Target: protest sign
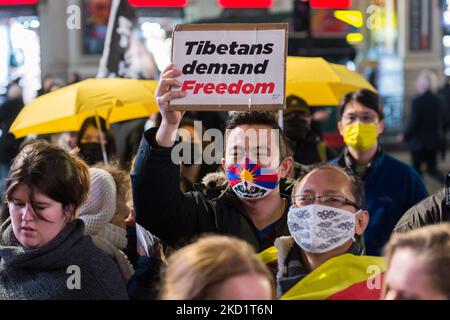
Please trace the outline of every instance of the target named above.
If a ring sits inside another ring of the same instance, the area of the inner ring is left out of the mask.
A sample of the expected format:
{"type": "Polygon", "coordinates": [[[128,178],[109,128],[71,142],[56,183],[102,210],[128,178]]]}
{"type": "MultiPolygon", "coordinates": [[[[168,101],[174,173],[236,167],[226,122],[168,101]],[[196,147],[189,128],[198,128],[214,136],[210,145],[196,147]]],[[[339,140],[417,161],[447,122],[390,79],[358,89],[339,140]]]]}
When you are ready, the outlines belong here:
{"type": "Polygon", "coordinates": [[[186,91],[188,95],[181,99],[175,99],[170,102],[169,110],[219,111],[279,110],[284,108],[287,40],[287,24],[277,23],[269,24],[197,24],[177,25],[174,30],[172,52],[173,63],[184,73],[179,79],[182,84],[181,90],[186,91]]]}

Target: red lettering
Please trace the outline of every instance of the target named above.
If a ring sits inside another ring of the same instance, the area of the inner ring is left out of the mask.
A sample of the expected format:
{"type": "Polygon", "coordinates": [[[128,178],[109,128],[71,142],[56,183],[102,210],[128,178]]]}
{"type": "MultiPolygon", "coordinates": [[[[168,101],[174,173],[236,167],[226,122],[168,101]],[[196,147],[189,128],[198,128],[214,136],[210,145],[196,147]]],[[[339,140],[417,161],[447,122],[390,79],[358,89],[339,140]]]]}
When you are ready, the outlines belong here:
{"type": "Polygon", "coordinates": [[[186,80],[188,81],[184,81],[182,86],[181,91],[185,91],[192,90],[194,86],[194,84],[197,82],[194,80],[186,80]]]}
{"type": "Polygon", "coordinates": [[[228,93],[231,94],[239,94],[242,84],[242,82],[244,81],[240,80],[236,83],[233,83],[229,85],[228,89],[228,93]]]}
{"type": "Polygon", "coordinates": [[[266,92],[269,93],[273,93],[275,88],[273,81],[272,83],[257,83],[255,88],[254,93],[260,93],[265,94],[266,92]],[[269,90],[268,92],[266,91],[269,90]],[[261,92],[260,90],[261,88],[261,92]]]}
{"type": "Polygon", "coordinates": [[[202,83],[196,83],[195,88],[193,94],[198,94],[199,90],[205,85],[202,83]]]}
{"type": "Polygon", "coordinates": [[[227,88],[227,85],[225,83],[221,83],[216,86],[216,93],[219,94],[224,94],[227,88]]]}
{"type": "Polygon", "coordinates": [[[251,94],[254,90],[254,86],[250,83],[245,84],[242,88],[242,92],[245,94],[251,94]]]}
{"type": "Polygon", "coordinates": [[[205,84],[205,85],[203,90],[205,94],[212,94],[215,86],[213,83],[209,83],[205,84]]]}
{"type": "Polygon", "coordinates": [[[181,90],[184,91],[191,91],[195,94],[199,94],[201,93],[209,95],[214,93],[219,95],[228,94],[232,95],[235,94],[272,94],[275,90],[275,85],[273,82],[263,83],[243,83],[243,80],[239,80],[228,84],[226,83],[219,83],[217,84],[212,82],[204,83],[198,82],[194,80],[187,80],[183,82],[181,90]]]}

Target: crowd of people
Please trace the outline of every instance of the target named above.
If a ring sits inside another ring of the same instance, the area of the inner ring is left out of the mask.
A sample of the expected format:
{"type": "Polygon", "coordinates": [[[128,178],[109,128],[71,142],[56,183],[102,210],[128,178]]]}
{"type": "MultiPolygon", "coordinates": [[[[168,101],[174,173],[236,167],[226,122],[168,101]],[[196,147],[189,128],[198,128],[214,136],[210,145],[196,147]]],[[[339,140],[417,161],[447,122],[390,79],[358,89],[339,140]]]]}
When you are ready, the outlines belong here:
{"type": "MultiPolygon", "coordinates": [[[[217,300],[388,299],[450,299],[450,281],[446,274],[450,266],[450,239],[449,206],[444,189],[429,197],[421,176],[420,167],[422,160],[432,164],[428,171],[435,179],[443,179],[429,154],[439,152],[439,142],[429,150],[412,149],[414,168],[394,158],[381,146],[379,138],[384,129],[384,113],[378,95],[368,90],[351,91],[340,102],[336,126],[345,144],[343,150],[333,150],[324,143],[315,125],[311,109],[301,97],[288,95],[282,122],[274,112],[259,111],[220,113],[168,111],[169,102],[187,95],[178,89],[181,71],[170,65],[163,71],[155,96],[160,112],[149,118],[111,125],[101,118],[86,118],[79,131],[17,140],[7,131],[23,106],[18,83],[9,88],[7,102],[0,107],[0,151],[3,204],[0,231],[0,299],[110,299],[217,300]],[[202,151],[217,143],[195,139],[195,121],[202,121],[202,131],[213,128],[225,133],[221,163],[207,164],[193,161],[196,153],[189,154],[179,163],[173,160],[173,150],[181,144],[202,151]]],[[[430,90],[429,74],[421,74],[418,81],[419,95],[413,103],[413,113],[403,138],[411,145],[418,146],[420,127],[429,128],[434,120],[425,120],[420,108],[441,103],[442,99],[430,90]]],[[[41,94],[51,92],[59,83],[46,77],[41,94]]]]}

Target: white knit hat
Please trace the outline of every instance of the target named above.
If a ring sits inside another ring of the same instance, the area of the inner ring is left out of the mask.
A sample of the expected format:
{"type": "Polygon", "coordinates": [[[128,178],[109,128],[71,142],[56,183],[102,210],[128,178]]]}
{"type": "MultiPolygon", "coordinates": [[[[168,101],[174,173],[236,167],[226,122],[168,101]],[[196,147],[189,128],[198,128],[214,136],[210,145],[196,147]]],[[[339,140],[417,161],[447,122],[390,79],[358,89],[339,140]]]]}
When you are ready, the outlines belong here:
{"type": "Polygon", "coordinates": [[[89,170],[91,178],[91,189],[87,200],[81,207],[79,213],[79,218],[83,220],[85,224],[85,234],[92,235],[96,235],[101,230],[110,222],[114,215],[116,210],[116,184],[111,174],[102,169],[90,168],[89,170]]]}

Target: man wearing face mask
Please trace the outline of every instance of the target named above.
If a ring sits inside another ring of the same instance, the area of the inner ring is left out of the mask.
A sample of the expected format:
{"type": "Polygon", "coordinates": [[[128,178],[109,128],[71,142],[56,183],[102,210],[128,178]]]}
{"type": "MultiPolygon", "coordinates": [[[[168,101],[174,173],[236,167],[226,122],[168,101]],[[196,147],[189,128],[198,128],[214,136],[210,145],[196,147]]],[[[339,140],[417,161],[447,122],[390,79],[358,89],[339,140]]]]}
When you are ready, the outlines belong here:
{"type": "Polygon", "coordinates": [[[161,127],[152,128],[144,133],[131,176],[133,188],[133,195],[137,222],[145,228],[173,247],[178,247],[203,233],[216,233],[232,235],[247,241],[259,252],[271,246],[277,237],[289,234],[287,223],[288,197],[290,193],[289,186],[284,178],[292,166],[292,157],[285,158],[286,148],[282,138],[275,133],[281,134],[275,118],[270,112],[237,112],[232,114],[227,122],[226,128],[228,133],[225,143],[225,154],[222,160],[222,166],[227,176],[228,186],[217,198],[209,199],[203,191],[182,193],[179,187],[180,175],[179,164],[173,162],[171,156],[175,143],[173,139],[178,129],[183,116],[182,112],[166,110],[170,100],[186,96],[185,92],[179,91],[180,82],[176,78],[181,75],[181,71],[170,65],[163,73],[159,86],[155,94],[162,117],[161,127]],[[258,139],[246,139],[246,135],[250,136],[252,131],[258,139]]]}
{"type": "Polygon", "coordinates": [[[387,154],[379,144],[378,137],[384,131],[384,116],[378,95],[368,90],[360,90],[348,94],[344,97],[340,105],[340,120],[338,124],[339,133],[343,136],[346,147],[341,155],[330,163],[344,167],[348,167],[364,181],[366,197],[366,207],[370,214],[370,221],[364,236],[367,253],[371,255],[381,255],[380,250],[387,242],[395,226],[405,212],[411,207],[429,195],[421,178],[412,168],[387,154]]]}
{"type": "Polygon", "coordinates": [[[293,152],[295,161],[304,165],[309,165],[318,163],[328,161],[336,157],[337,154],[323,143],[320,138],[311,128],[312,117],[310,108],[306,102],[298,96],[291,95],[286,98],[286,109],[283,114],[283,130],[288,139],[293,152]]]}
{"type": "Polygon", "coordinates": [[[362,181],[356,176],[339,167],[328,165],[320,165],[309,172],[295,184],[291,199],[291,206],[288,213],[288,226],[291,236],[278,238],[275,242],[278,271],[276,280],[278,294],[281,299],[297,300],[310,299],[379,299],[381,286],[381,273],[385,271],[383,258],[365,256],[363,234],[369,222],[369,213],[364,209],[364,191],[362,181]],[[378,288],[375,283],[372,289],[368,288],[367,282],[368,276],[378,276],[380,282],[378,288]],[[368,274],[368,266],[375,266],[373,273],[368,274]]]}

